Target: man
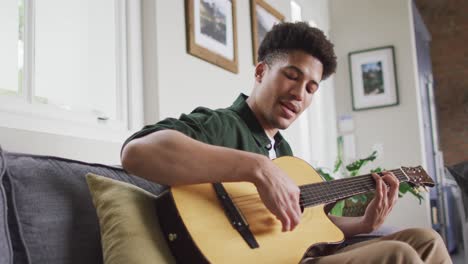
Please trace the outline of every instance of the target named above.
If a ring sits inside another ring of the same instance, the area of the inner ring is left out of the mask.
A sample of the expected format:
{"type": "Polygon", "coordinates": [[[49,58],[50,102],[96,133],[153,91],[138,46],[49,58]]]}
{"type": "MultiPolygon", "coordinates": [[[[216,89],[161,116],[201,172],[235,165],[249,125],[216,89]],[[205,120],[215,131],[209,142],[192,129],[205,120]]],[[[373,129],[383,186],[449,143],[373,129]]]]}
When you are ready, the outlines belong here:
{"type": "MultiPolygon", "coordinates": [[[[269,159],[292,154],[290,147],[278,131],[289,127],[294,120],[310,105],[320,82],[334,73],[336,66],[336,58],[332,45],[320,30],[310,27],[305,23],[282,23],[274,27],[266,36],[259,48],[258,63],[255,68],[255,84],[250,97],[241,95],[230,108],[214,110],[198,108],[188,115],[183,115],[178,119],[166,119],[154,125],[147,126],[127,140],[122,152],[122,164],[127,171],[155,182],[171,186],[188,184],[244,181],[253,183],[256,187],[261,199],[268,209],[281,221],[284,232],[291,231],[300,223],[301,211],[299,204],[299,188],[269,159]]],[[[433,231],[421,229],[413,229],[369,242],[365,242],[346,247],[329,256],[313,259],[304,259],[303,262],[332,263],[366,263],[420,263],[424,261],[438,263],[450,260],[440,237],[433,231]]],[[[342,230],[346,237],[373,231],[382,224],[394,205],[398,197],[398,181],[392,173],[385,172],[382,178],[374,174],[376,185],[376,195],[362,217],[349,218],[328,216],[342,230]]]]}

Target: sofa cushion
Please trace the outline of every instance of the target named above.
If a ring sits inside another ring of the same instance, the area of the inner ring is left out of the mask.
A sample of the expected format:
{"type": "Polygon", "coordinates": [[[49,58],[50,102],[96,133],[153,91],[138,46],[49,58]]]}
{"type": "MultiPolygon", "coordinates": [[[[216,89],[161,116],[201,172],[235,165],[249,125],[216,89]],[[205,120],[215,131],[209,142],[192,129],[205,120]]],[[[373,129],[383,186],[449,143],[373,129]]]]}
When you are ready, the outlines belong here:
{"type": "Polygon", "coordinates": [[[157,197],[142,189],[133,185],[93,174],[88,174],[86,178],[98,216],[100,225],[103,257],[106,264],[147,263],[175,263],[161,231],[154,206],[155,201],[157,197]]]}
{"type": "Polygon", "coordinates": [[[9,232],[8,230],[7,209],[8,210],[6,197],[5,190],[3,186],[3,179],[6,172],[6,167],[2,149],[0,148],[0,263],[8,264],[13,263],[13,255],[9,232]]]}
{"type": "Polygon", "coordinates": [[[85,175],[90,172],[136,185],[156,195],[166,188],[162,186],[128,174],[120,168],[97,164],[93,164],[55,157],[30,155],[24,154],[4,152],[7,168],[6,172],[7,178],[6,196],[12,201],[12,220],[9,224],[11,239],[14,250],[15,263],[102,263],[102,255],[98,220],[85,179],[85,175]],[[21,245],[25,252],[21,252],[21,245]]]}

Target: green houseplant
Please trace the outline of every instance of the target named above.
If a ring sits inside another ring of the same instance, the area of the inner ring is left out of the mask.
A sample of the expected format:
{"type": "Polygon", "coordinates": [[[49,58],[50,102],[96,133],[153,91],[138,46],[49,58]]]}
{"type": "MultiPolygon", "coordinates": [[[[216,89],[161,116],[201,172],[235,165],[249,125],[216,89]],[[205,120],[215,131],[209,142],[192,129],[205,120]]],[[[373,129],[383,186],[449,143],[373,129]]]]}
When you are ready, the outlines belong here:
{"type": "MultiPolygon", "coordinates": [[[[340,174],[344,177],[352,177],[360,175],[360,171],[363,166],[373,161],[377,158],[377,151],[372,152],[368,157],[359,159],[349,164],[344,165],[342,156],[343,142],[342,137],[338,137],[338,154],[333,171],[323,168],[318,168],[317,171],[326,181],[335,180],[340,174]]],[[[341,216],[358,216],[363,214],[367,205],[373,197],[373,193],[367,193],[354,196],[337,202],[330,212],[332,215],[341,216]]],[[[406,193],[410,193],[418,199],[420,204],[422,203],[423,197],[418,190],[414,188],[406,182],[402,182],[399,187],[399,197],[403,197],[406,193]]],[[[384,168],[377,167],[370,170],[370,173],[376,173],[384,171],[384,168]]]]}

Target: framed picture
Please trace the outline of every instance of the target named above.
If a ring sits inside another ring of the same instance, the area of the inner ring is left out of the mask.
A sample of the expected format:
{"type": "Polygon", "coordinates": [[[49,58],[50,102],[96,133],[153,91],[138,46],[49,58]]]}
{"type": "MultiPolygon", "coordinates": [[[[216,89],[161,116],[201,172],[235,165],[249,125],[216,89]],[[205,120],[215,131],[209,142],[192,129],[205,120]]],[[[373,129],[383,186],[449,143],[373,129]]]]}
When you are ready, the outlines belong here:
{"type": "Polygon", "coordinates": [[[252,35],[253,57],[253,62],[255,66],[258,62],[257,60],[258,54],[258,49],[261,42],[265,36],[268,31],[276,24],[280,22],[284,21],[284,16],[268,4],[262,0],[251,0],[251,19],[252,35]]]}
{"type": "Polygon", "coordinates": [[[186,18],[187,40],[187,49],[188,53],[221,67],[234,73],[238,73],[237,42],[236,13],[236,4],[235,0],[186,0],[186,18]]]}
{"type": "Polygon", "coordinates": [[[360,110],[398,105],[399,101],[394,51],[394,46],[385,46],[376,48],[352,52],[348,54],[349,60],[351,87],[353,110],[357,111],[360,110]]]}

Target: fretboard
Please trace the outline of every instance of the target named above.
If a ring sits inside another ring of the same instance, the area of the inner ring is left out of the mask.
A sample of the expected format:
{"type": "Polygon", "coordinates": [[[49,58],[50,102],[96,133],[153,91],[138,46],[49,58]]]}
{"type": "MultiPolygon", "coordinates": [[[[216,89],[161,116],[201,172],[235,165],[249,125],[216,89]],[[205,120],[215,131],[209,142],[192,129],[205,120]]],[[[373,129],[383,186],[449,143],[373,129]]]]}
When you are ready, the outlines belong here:
{"type": "MultiPolygon", "coordinates": [[[[301,200],[300,202],[303,207],[308,207],[323,204],[327,204],[349,197],[359,194],[370,192],[376,189],[375,181],[371,174],[364,175],[341,179],[299,186],[301,193],[301,200]]],[[[401,169],[390,170],[397,178],[401,182],[405,182],[409,180],[408,178],[401,169]]]]}

